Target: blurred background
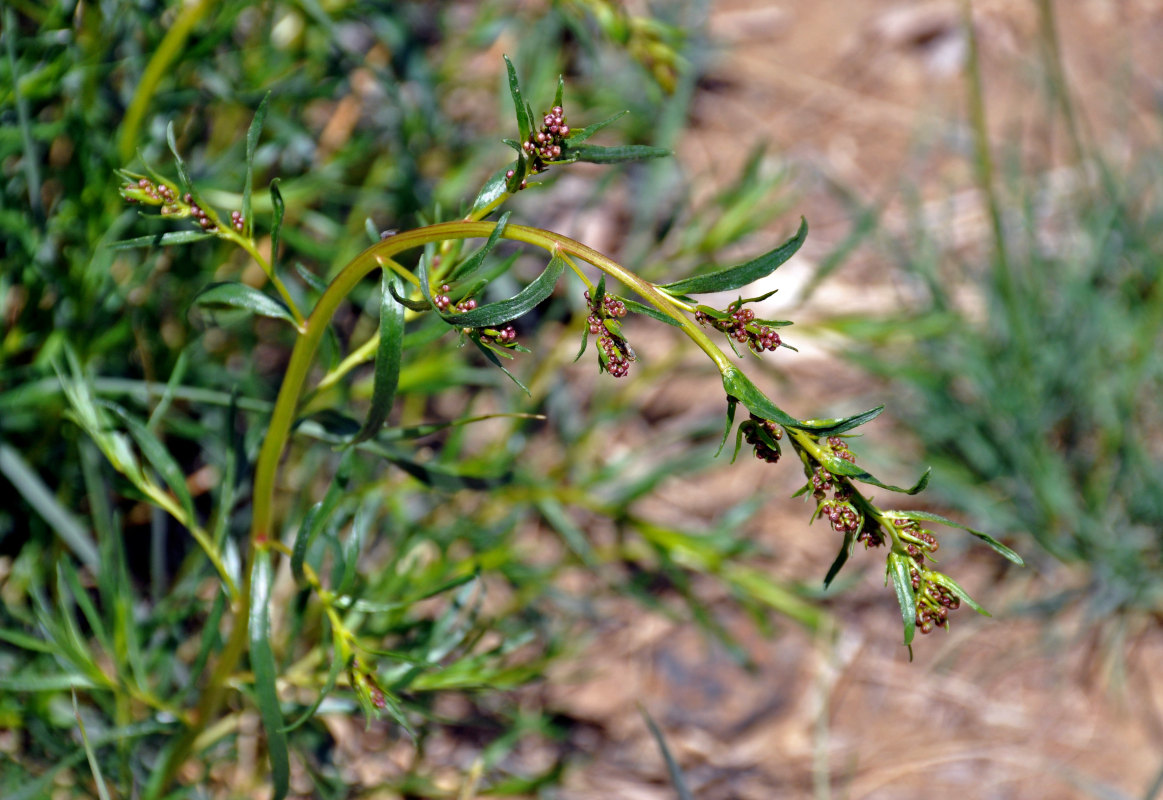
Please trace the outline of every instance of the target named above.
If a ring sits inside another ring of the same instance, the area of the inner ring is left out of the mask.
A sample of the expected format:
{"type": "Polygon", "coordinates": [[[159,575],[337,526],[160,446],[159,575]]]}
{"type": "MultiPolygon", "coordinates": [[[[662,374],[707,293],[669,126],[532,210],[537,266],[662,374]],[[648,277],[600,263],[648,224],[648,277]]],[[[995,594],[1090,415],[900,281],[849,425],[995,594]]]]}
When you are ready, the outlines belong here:
{"type": "MultiPolygon", "coordinates": [[[[511,487],[482,497],[436,485],[430,506],[401,501],[390,510],[409,546],[368,548],[375,563],[449,563],[486,552],[495,568],[483,629],[538,646],[526,669],[406,687],[407,708],[430,723],[419,750],[385,720],[369,727],[348,707],[320,715],[297,790],[309,797],[456,797],[468,770],[486,754],[491,795],[581,800],[676,797],[674,782],[638,708],[647,709],[665,736],[693,798],[1155,798],[1163,794],[1163,363],[1163,196],[1163,6],[1153,0],[642,2],[500,0],[476,3],[52,3],[3,1],[0,97],[0,494],[0,579],[4,630],[29,632],[54,559],[85,559],[62,539],[57,510],[94,515],[83,437],[67,419],[51,365],[68,343],[111,395],[135,400],[129,381],[166,381],[181,362],[188,383],[261,400],[273,398],[290,342],[271,326],[231,325],[228,335],[186,310],[206,279],[262,280],[246,259],[205,241],[187,249],[110,251],[103,243],[168,229],[125,209],[113,169],[147,161],[171,175],[164,131],[171,120],[200,187],[219,208],[235,208],[245,168],[244,130],[264,92],[272,91],[266,134],[256,153],[256,213],[270,213],[264,184],[277,176],[287,203],[284,262],[325,278],[366,245],[365,219],[378,231],[459,215],[507,153],[499,139],[512,133],[501,54],[512,57],[536,106],[564,73],[572,126],[630,109],[602,140],[670,146],[676,157],[620,170],[571,168],[514,200],[514,219],[574,236],[656,280],[710,263],[737,263],[790,237],[803,214],[812,228],[805,248],[763,285],[797,352],[782,351],[753,368],[781,406],[799,417],[841,416],[884,402],[889,408],[853,448],[891,482],[912,481],[920,464],[935,467],[921,504],[1005,540],[1027,559],[1018,570],[954,531],[942,534],[941,563],[995,616],[969,617],[918,641],[910,663],[877,558],[856,558],[828,593],[819,587],[839,542],[798,498],[798,467],[712,459],[722,423],[722,393],[713,370],[648,320],[628,327],[643,359],[628,382],[597,381],[590,362],[571,366],[580,299],[560,297],[520,331],[535,357],[516,362],[531,400],[448,345],[423,344],[400,381],[412,393],[399,424],[494,410],[539,411],[550,421],[423,443],[414,454],[443,464],[526,465],[511,487]],[[466,531],[457,517],[487,523],[487,533],[466,531]]],[[[84,765],[61,767],[72,714],[61,694],[9,688],[0,698],[0,781],[7,797],[36,776],[48,795],[90,796],[84,765]]],[[[131,498],[118,505],[143,619],[163,607],[152,646],[182,654],[182,613],[165,606],[186,555],[178,535],[131,498]]],[[[209,495],[223,467],[202,450],[221,413],[181,403],[169,443],[209,495]]],[[[8,635],[0,645],[0,673],[38,675],[52,661],[8,635]]],[[[231,752],[201,776],[211,796],[228,796],[247,766],[231,752]]],[[[329,454],[298,453],[289,473],[334,472],[329,454]]],[[[359,375],[342,400],[366,402],[371,377],[359,375]]],[[[338,324],[354,340],[362,309],[338,324]]]]}

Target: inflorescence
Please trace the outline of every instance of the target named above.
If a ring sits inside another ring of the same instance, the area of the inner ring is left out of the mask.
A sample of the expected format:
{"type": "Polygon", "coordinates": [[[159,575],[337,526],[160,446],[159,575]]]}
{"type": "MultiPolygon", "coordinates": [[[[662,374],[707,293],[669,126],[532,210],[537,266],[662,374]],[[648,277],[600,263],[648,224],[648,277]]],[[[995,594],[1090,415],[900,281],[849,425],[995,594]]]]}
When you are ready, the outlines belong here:
{"type": "Polygon", "coordinates": [[[630,363],[636,360],[636,356],[626,340],[621,334],[618,319],[625,317],[627,310],[624,302],[616,297],[603,292],[593,299],[588,289],[583,295],[591,310],[587,320],[588,332],[596,336],[599,354],[599,365],[616,379],[628,376],[630,363]]]}
{"type": "MultiPolygon", "coordinates": [[[[140,177],[134,182],[127,183],[120,188],[121,195],[129,202],[158,207],[162,216],[174,218],[189,217],[205,231],[211,233],[218,231],[218,226],[213,217],[200,206],[189,192],[178,196],[176,188],[164,182],[156,183],[145,177],[140,177]]],[[[231,227],[241,233],[246,225],[241,211],[235,210],[230,213],[231,227]]]]}
{"type": "Polygon", "coordinates": [[[710,325],[740,344],[745,344],[754,352],[774,351],[781,346],[782,340],[778,333],[770,326],[757,319],[752,309],[743,307],[744,300],[738,300],[729,305],[726,311],[718,314],[709,309],[699,308],[695,313],[696,320],[702,325],[710,325]]]}

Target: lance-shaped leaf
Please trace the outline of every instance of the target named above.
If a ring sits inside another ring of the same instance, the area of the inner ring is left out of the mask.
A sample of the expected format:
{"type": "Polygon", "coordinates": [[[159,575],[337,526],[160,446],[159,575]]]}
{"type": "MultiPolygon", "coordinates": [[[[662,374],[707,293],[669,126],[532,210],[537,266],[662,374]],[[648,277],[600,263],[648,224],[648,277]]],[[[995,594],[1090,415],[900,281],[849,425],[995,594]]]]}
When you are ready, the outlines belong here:
{"type": "Polygon", "coordinates": [[[886,407],[882,405],[858,414],[843,418],[816,419],[802,420],[797,423],[795,427],[808,431],[820,436],[831,436],[840,434],[858,427],[874,419],[884,411],[886,407]]]}
{"type": "Polygon", "coordinates": [[[528,107],[522,96],[516,71],[514,66],[508,56],[503,56],[506,65],[509,87],[515,109],[519,133],[522,140],[526,140],[532,129],[532,122],[528,107]]]}
{"type": "Polygon", "coordinates": [[[985,609],[975,602],[971,596],[951,578],[941,573],[932,572],[927,575],[929,580],[949,590],[963,601],[971,608],[980,614],[988,617],[992,615],[985,609]]]}
{"type": "Polygon", "coordinates": [[[268,108],[270,93],[269,90],[264,96],[256,111],[246,137],[246,173],[242,201],[242,213],[244,221],[244,228],[243,235],[247,238],[251,238],[253,231],[252,208],[252,189],[254,158],[258,142],[268,108]]]}
{"type": "Polygon", "coordinates": [[[819,463],[833,474],[842,476],[891,491],[911,495],[918,494],[926,487],[931,476],[931,468],[927,468],[914,485],[907,488],[884,483],[860,466],[839,457],[827,451],[822,451],[819,456],[819,463]]]}
{"type": "Polygon", "coordinates": [[[350,446],[371,438],[381,429],[391,410],[399,380],[403,349],[404,323],[404,306],[395,301],[390,288],[395,281],[389,270],[385,268],[382,272],[382,284],[380,318],[380,341],[376,351],[372,401],[368,414],[362,427],[349,443],[350,446]]]}
{"type": "Polygon", "coordinates": [[[499,219],[484,245],[476,251],[469,257],[455,267],[448,277],[448,282],[459,280],[471,275],[479,269],[485,259],[499,241],[503,233],[511,212],[506,212],[499,219]]]}
{"type": "MultiPolygon", "coordinates": [[[[291,732],[312,718],[325,699],[334,689],[340,672],[348,665],[351,654],[344,637],[337,629],[332,636],[333,648],[331,664],[323,686],[314,702],[302,714],[299,718],[285,727],[283,732],[291,732]]],[[[325,623],[327,618],[323,617],[325,623]]]]}
{"type": "Polygon", "coordinates": [[[273,800],[283,800],[289,791],[289,759],[283,714],[280,707],[276,684],[277,675],[276,664],[270,641],[270,623],[269,608],[271,601],[272,569],[269,549],[263,548],[256,555],[252,578],[252,588],[249,616],[250,659],[254,680],[255,693],[266,738],[272,778],[273,800]]]}
{"type": "Polygon", "coordinates": [[[443,317],[450,325],[473,328],[499,325],[510,321],[524,314],[539,304],[551,295],[558,279],[566,267],[565,260],[555,253],[546,268],[537,278],[516,295],[508,299],[484,305],[467,312],[447,315],[443,317]]]}
{"type": "Polygon", "coordinates": [[[604,128],[608,126],[623,116],[629,113],[626,109],[618,112],[606,119],[581,129],[573,130],[569,134],[567,143],[571,146],[577,145],[585,141],[604,128]]]}
{"type": "Polygon", "coordinates": [[[824,587],[827,589],[843,567],[853,551],[856,533],[850,531],[846,531],[842,545],[839,552],[826,573],[824,580],[824,587]]]}
{"type": "Polygon", "coordinates": [[[737,398],[741,402],[753,413],[763,418],[784,426],[791,427],[796,425],[797,421],[777,406],[758,389],[742,371],[732,365],[723,370],[723,384],[728,396],[737,398]]]}
{"type": "Polygon", "coordinates": [[[689,278],[664,285],[660,287],[672,295],[684,295],[735,290],[767,276],[788,260],[799,250],[806,238],[808,231],[806,219],[801,218],[801,224],[796,234],[781,246],[755,259],[744,264],[689,278]]]}
{"type": "Polygon", "coordinates": [[[736,409],[739,401],[736,397],[728,395],[728,406],[726,414],[726,422],[724,432],[719,446],[715,454],[716,458],[720,454],[728,439],[734,423],[736,409]]]}
{"type": "Polygon", "coordinates": [[[901,554],[893,552],[889,554],[887,564],[888,578],[891,578],[901,610],[902,618],[904,625],[904,645],[910,645],[914,637],[916,625],[916,605],[910,573],[910,559],[901,554]]]}
{"type": "Polygon", "coordinates": [[[134,248],[186,244],[213,237],[215,234],[191,230],[164,233],[117,241],[106,245],[109,249],[116,250],[132,249],[134,248]]]}
{"type": "Polygon", "coordinates": [[[997,552],[1014,563],[1024,567],[1024,562],[1020,555],[984,532],[976,530],[936,513],[924,511],[893,511],[884,511],[886,517],[935,522],[964,530],[980,539],[997,552]]]}
{"type": "Polygon", "coordinates": [[[297,583],[302,586],[306,584],[303,564],[311,544],[322,530],[342,498],[350,475],[353,458],[350,450],[341,460],[337,471],[322,500],[311,507],[304,517],[296,537],[292,553],[291,566],[293,575],[297,583]]]}
{"type": "Polygon", "coordinates": [[[270,236],[271,241],[270,258],[271,269],[273,273],[277,265],[279,253],[279,241],[285,210],[285,203],[278,186],[280,178],[273,178],[269,186],[273,212],[272,224],[270,236]]]}
{"type": "Polygon", "coordinates": [[[677,327],[681,327],[682,323],[677,320],[673,317],[664,313],[653,307],[635,301],[631,299],[623,299],[622,301],[627,309],[635,313],[643,314],[661,322],[677,327]]]}
{"type": "Polygon", "coordinates": [[[262,316],[285,320],[295,325],[292,315],[282,302],[252,287],[237,282],[222,282],[211,284],[197,294],[192,302],[196,305],[207,308],[231,308],[244,310],[262,316]]]}
{"type": "Polygon", "coordinates": [[[473,203],[469,216],[475,219],[483,210],[495,206],[498,202],[508,191],[508,185],[507,173],[511,170],[516,171],[517,167],[513,165],[500,168],[492,174],[479,191],[473,203]]]}
{"type": "Polygon", "coordinates": [[[578,161],[601,164],[608,164],[640,161],[671,156],[674,152],[666,148],[647,145],[627,145],[606,147],[586,144],[573,144],[576,140],[571,138],[565,141],[560,157],[554,159],[554,163],[573,163],[578,161]]]}
{"type": "MultiPolygon", "coordinates": [[[[389,284],[389,293],[397,303],[410,310],[417,312],[423,312],[431,310],[432,306],[428,302],[408,299],[398,292],[393,284],[389,284]]],[[[443,328],[442,334],[448,330],[443,328]]]]}
{"type": "Polygon", "coordinates": [[[98,401],[100,405],[116,414],[125,424],[146,460],[158,473],[177,498],[187,516],[186,523],[192,525],[197,523],[192,497],[187,486],[185,474],[176,460],[152,431],[118,405],[108,401],[98,401]]]}
{"type": "Polygon", "coordinates": [[[490,363],[497,367],[527,395],[531,396],[531,393],[527,386],[503,365],[495,352],[491,348],[484,346],[478,339],[474,338],[472,340],[477,347],[490,363]]]}

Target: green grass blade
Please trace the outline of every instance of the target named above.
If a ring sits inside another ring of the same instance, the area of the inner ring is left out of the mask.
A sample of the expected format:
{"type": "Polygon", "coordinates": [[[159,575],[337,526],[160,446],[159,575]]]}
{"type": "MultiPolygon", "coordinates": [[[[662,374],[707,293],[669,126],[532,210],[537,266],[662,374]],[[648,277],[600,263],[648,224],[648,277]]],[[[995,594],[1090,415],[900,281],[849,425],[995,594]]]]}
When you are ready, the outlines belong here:
{"type": "Polygon", "coordinates": [[[269,610],[273,578],[270,551],[265,549],[256,555],[252,577],[252,592],[249,614],[250,658],[254,679],[255,692],[266,737],[273,784],[273,800],[284,800],[289,790],[289,756],[284,720],[279,704],[275,660],[270,641],[270,621],[269,610]]]}
{"type": "Polygon", "coordinates": [[[72,704],[75,717],[82,742],[82,746],[97,788],[99,800],[110,800],[110,795],[104,779],[93,748],[88,738],[78,703],[75,690],[72,690],[72,704]]]}
{"type": "Polygon", "coordinates": [[[677,762],[674,758],[666,742],[662,732],[644,707],[640,706],[639,709],[665,761],[670,780],[675,789],[679,800],[695,800],[686,784],[685,778],[677,762]]]}
{"type": "Polygon", "coordinates": [[[100,560],[98,550],[85,526],[55,498],[36,472],[20,455],[16,450],[4,443],[0,443],[0,471],[24,499],[45,521],[57,534],[69,549],[89,568],[97,572],[100,560]]]}

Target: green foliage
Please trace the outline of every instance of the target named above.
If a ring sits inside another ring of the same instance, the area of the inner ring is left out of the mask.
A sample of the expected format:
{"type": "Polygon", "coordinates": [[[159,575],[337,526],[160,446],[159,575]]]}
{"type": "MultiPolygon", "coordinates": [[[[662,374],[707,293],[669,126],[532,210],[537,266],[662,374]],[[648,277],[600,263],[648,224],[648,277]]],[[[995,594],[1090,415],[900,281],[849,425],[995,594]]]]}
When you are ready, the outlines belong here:
{"type": "MultiPolygon", "coordinates": [[[[22,733],[20,758],[0,768],[0,795],[35,792],[88,758],[95,783],[119,796],[164,797],[190,779],[190,764],[234,763],[239,725],[257,711],[268,775],[235,775],[237,792],[269,779],[274,798],[286,796],[297,771],[321,794],[345,796],[325,715],[353,715],[416,740],[418,759],[393,788],[417,794],[432,788],[425,744],[447,727],[437,697],[459,692],[499,735],[465,785],[520,792],[559,779],[562,762],[538,776],[510,775],[500,755],[524,736],[550,739],[554,724],[489,699],[543,677],[552,661],[570,654],[572,634],[555,581],[564,570],[584,566],[595,583],[692,620],[741,658],[746,656],[693,587],[696,580],[719,581],[756,614],[778,613],[812,630],[822,626],[822,609],[748,562],[758,550],[737,532],[743,509],[732,509],[709,531],[681,530],[643,515],[637,503],[671,475],[706,468],[715,431],[682,433],[630,458],[608,453],[609,431],[630,412],[615,389],[581,390],[551,376],[576,331],[596,336],[599,372],[665,377],[630,347],[629,313],[668,322],[706,353],[722,377],[730,410],[741,401],[753,414],[739,429],[760,456],[775,461],[784,436],[802,463],[818,508],[852,542],[886,547],[911,577],[914,607],[961,590],[926,565],[930,534],[905,512],[881,512],[853,481],[878,485],[837,438],[877,412],[840,420],[800,420],[776,407],[703,331],[705,324],[760,353],[780,346],[771,329],[789,323],[746,316],[747,297],[720,309],[689,303],[685,293],[742,285],[775,269],[802,244],[807,224],[784,247],[735,269],[716,270],[714,254],[767,220],[779,180],[746,174],[708,206],[730,221],[723,226],[674,225],[708,210],[643,201],[634,233],[668,283],[655,282],[584,245],[535,224],[483,221],[578,160],[631,163],[668,153],[667,126],[625,129],[628,145],[581,144],[607,123],[570,131],[557,107],[617,109],[635,98],[603,96],[599,59],[570,53],[570,42],[604,48],[592,28],[616,39],[655,79],[631,84],[680,119],[696,74],[682,71],[675,28],[647,24],[606,2],[564,3],[523,26],[517,63],[534,65],[528,92],[507,63],[519,157],[483,183],[501,148],[483,142],[440,101],[465,54],[427,4],[402,4],[389,15],[368,15],[357,3],[333,8],[185,4],[164,25],[147,23],[138,8],[79,5],[75,21],[61,8],[6,8],[3,115],[21,131],[0,143],[20,167],[4,187],[5,323],[0,391],[0,467],[20,499],[0,513],[0,536],[11,557],[0,624],[4,723],[22,733]],[[358,120],[331,144],[317,110],[360,104],[358,120]],[[592,78],[568,94],[559,76],[567,55],[592,78]],[[597,538],[572,516],[580,511],[606,519],[614,534],[597,538]],[[420,44],[429,36],[444,44],[447,74],[420,44]],[[560,556],[532,557],[550,536],[563,540],[560,556]],[[545,251],[532,275],[515,247],[545,251]],[[552,97],[555,106],[538,118],[526,97],[552,97]],[[550,453],[530,463],[530,440],[551,441],[550,453]],[[77,713],[59,713],[65,691],[77,690],[77,713]],[[81,747],[64,736],[85,714],[81,747]],[[654,577],[674,588],[664,596],[646,588],[654,577]],[[72,70],[58,85],[37,76],[72,70]],[[622,568],[647,580],[620,581],[622,568]],[[366,79],[377,89],[345,91],[366,79]]],[[[491,4],[483,5],[472,35],[497,35],[491,4]]]]}

